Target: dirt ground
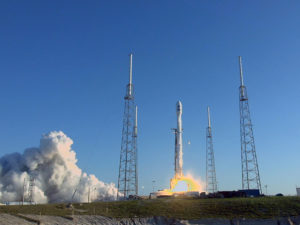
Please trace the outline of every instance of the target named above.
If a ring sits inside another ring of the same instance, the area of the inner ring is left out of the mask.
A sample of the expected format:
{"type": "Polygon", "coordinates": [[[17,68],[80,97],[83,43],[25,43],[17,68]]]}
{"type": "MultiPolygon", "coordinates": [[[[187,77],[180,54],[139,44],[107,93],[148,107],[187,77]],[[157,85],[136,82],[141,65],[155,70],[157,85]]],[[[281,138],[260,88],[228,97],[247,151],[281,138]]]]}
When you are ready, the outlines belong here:
{"type": "Polygon", "coordinates": [[[20,214],[18,215],[0,214],[0,225],[25,225],[29,224],[52,225],[75,225],[73,224],[82,225],[95,225],[99,224],[104,225],[133,225],[131,224],[140,225],[296,225],[300,225],[300,217],[285,218],[271,219],[261,219],[257,220],[247,219],[237,219],[233,220],[223,219],[212,219],[190,220],[180,220],[170,219],[162,217],[142,218],[135,218],[117,219],[100,216],[90,216],[86,215],[80,216],[76,215],[71,217],[49,216],[29,215],[20,214]]]}

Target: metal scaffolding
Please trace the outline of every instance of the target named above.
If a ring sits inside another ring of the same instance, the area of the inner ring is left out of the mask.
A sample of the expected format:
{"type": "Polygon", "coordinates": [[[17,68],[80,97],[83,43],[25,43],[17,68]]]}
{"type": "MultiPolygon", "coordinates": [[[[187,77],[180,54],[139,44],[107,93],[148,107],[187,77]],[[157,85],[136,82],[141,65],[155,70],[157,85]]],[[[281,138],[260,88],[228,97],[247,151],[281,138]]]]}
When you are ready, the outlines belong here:
{"type": "Polygon", "coordinates": [[[137,110],[135,106],[134,99],[134,93],[132,81],[132,54],[130,54],[129,83],[126,88],[125,103],[123,122],[122,137],[121,145],[120,162],[119,167],[118,186],[118,190],[117,199],[126,198],[130,195],[138,195],[137,162],[137,110]]]}
{"type": "Polygon", "coordinates": [[[29,182],[28,197],[28,201],[32,204],[34,203],[34,199],[35,183],[35,179],[34,175],[30,175],[29,182]]]}
{"type": "Polygon", "coordinates": [[[258,165],[257,160],[255,145],[253,133],[253,129],[251,120],[246,86],[244,85],[242,63],[242,59],[239,55],[240,77],[239,97],[240,103],[239,102],[240,116],[240,128],[241,150],[242,174],[242,189],[259,189],[261,194],[262,192],[260,178],[258,165]]]}
{"type": "Polygon", "coordinates": [[[136,105],[135,110],[135,120],[134,125],[133,142],[133,147],[135,155],[135,177],[136,193],[134,194],[138,195],[138,162],[137,158],[138,160],[138,156],[137,139],[138,135],[137,118],[138,108],[136,105]]]}
{"type": "Polygon", "coordinates": [[[215,166],[214,153],[213,146],[212,133],[210,115],[210,109],[208,106],[207,110],[208,114],[208,125],[206,135],[206,192],[209,193],[214,193],[218,191],[217,185],[216,174],[215,166]]]}

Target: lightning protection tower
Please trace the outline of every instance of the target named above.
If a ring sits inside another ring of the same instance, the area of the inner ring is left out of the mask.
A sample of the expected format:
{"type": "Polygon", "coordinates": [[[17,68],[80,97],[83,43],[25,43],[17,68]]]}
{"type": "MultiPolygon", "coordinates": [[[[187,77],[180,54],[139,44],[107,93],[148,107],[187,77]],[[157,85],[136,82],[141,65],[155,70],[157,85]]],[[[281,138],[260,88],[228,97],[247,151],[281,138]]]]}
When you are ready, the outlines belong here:
{"type": "Polygon", "coordinates": [[[137,119],[137,112],[138,108],[136,105],[135,110],[135,119],[134,124],[133,141],[133,147],[135,155],[135,187],[136,193],[134,194],[138,195],[138,162],[137,158],[138,160],[138,156],[137,139],[138,134],[137,119]]]}
{"type": "Polygon", "coordinates": [[[126,198],[130,195],[138,195],[137,174],[137,147],[136,143],[137,137],[137,117],[134,100],[134,93],[132,81],[132,54],[130,54],[129,79],[129,83],[126,88],[125,103],[123,122],[122,136],[119,168],[118,185],[118,191],[117,198],[126,198]]]}
{"type": "Polygon", "coordinates": [[[35,177],[32,175],[30,175],[29,182],[28,197],[28,201],[32,204],[34,203],[34,199],[35,183],[35,177]]]}
{"type": "Polygon", "coordinates": [[[241,150],[242,176],[242,189],[259,189],[261,194],[261,185],[258,165],[257,160],[255,145],[253,133],[253,129],[251,120],[247,92],[245,84],[244,86],[242,63],[242,59],[240,55],[239,57],[240,79],[239,95],[240,123],[240,128],[241,150]]]}
{"type": "Polygon", "coordinates": [[[210,193],[214,193],[218,191],[217,186],[216,174],[215,165],[214,155],[213,146],[212,133],[210,115],[210,109],[211,108],[207,107],[208,117],[208,125],[206,135],[206,192],[210,193]]]}

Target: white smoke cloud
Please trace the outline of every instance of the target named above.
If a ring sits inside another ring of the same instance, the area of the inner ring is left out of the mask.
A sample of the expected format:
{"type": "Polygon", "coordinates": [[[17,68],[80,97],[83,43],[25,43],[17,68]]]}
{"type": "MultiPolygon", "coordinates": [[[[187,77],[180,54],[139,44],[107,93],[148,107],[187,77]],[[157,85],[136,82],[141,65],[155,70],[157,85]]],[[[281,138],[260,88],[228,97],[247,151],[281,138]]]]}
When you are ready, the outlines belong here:
{"type": "MultiPolygon", "coordinates": [[[[115,200],[117,193],[117,189],[113,183],[107,184],[99,180],[93,175],[89,175],[83,172],[77,165],[76,153],[71,148],[73,141],[61,131],[54,131],[42,136],[39,148],[30,148],[25,150],[23,154],[17,153],[8,154],[0,158],[0,202],[15,201],[21,201],[23,194],[24,179],[26,180],[25,185],[28,190],[30,176],[35,177],[34,201],[38,203],[67,202],[71,201],[80,202],[87,202],[89,193],[90,193],[90,200],[115,200]]],[[[25,199],[26,201],[27,192],[25,191],[25,199]]]]}

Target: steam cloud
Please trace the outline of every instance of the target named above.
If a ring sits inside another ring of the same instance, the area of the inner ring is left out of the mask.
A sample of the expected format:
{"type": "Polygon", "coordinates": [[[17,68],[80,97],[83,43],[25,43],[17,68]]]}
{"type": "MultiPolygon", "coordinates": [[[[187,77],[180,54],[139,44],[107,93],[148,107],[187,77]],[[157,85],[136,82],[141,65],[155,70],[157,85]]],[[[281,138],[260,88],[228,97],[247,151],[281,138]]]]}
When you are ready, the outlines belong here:
{"type": "MultiPolygon", "coordinates": [[[[0,158],[0,202],[15,201],[21,201],[23,193],[24,179],[27,181],[26,186],[28,188],[28,182],[31,176],[35,177],[34,197],[34,201],[38,203],[66,202],[70,201],[83,202],[87,202],[89,193],[92,200],[112,200],[116,198],[117,190],[113,183],[107,184],[99,180],[93,175],[88,175],[81,170],[77,165],[76,153],[71,148],[73,141],[61,131],[54,131],[42,136],[39,148],[30,148],[25,150],[23,154],[15,153],[6,155],[0,158]]],[[[27,192],[25,192],[25,201],[27,192]]]]}

